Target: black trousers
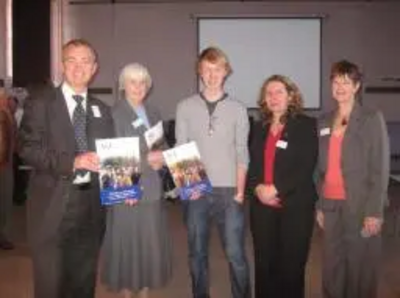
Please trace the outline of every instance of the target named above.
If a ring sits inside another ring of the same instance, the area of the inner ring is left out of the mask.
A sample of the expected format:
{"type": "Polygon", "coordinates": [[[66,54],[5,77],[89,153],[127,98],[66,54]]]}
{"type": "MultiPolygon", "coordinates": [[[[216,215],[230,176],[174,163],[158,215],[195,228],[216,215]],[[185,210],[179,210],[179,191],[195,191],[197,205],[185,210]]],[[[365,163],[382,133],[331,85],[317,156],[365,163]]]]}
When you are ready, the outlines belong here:
{"type": "Polygon", "coordinates": [[[45,242],[34,245],[32,254],[34,274],[34,286],[35,298],[94,298],[97,272],[97,263],[103,235],[105,227],[105,212],[100,206],[99,200],[97,195],[93,195],[88,192],[82,192],[81,194],[73,197],[68,203],[63,217],[54,238],[50,238],[45,242]]]}
{"type": "Polygon", "coordinates": [[[253,200],[250,206],[250,224],[253,240],[255,271],[255,298],[303,298],[305,295],[305,268],[308,256],[314,221],[314,206],[310,204],[305,206],[290,206],[277,209],[264,205],[257,200],[253,200]]]}
{"type": "Polygon", "coordinates": [[[34,298],[91,298],[95,297],[95,288],[96,280],[97,262],[100,246],[100,244],[94,242],[90,243],[88,241],[79,245],[66,245],[60,246],[57,244],[49,244],[41,249],[37,248],[32,255],[34,275],[34,298]]]}

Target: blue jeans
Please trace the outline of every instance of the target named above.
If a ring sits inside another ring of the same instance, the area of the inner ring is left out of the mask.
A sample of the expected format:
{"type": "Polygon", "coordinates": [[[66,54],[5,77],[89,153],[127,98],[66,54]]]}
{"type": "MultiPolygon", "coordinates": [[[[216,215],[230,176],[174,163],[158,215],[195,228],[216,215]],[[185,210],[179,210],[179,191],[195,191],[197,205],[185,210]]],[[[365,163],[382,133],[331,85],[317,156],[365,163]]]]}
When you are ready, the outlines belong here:
{"type": "Polygon", "coordinates": [[[223,247],[229,263],[232,298],[250,298],[249,269],[244,246],[245,235],[244,212],[242,204],[237,203],[233,198],[235,193],[234,188],[214,188],[212,194],[208,194],[195,201],[183,201],[184,213],[184,218],[188,233],[189,263],[192,281],[192,286],[193,298],[209,298],[208,255],[208,247],[210,235],[210,224],[211,220],[215,220],[223,247]]]}

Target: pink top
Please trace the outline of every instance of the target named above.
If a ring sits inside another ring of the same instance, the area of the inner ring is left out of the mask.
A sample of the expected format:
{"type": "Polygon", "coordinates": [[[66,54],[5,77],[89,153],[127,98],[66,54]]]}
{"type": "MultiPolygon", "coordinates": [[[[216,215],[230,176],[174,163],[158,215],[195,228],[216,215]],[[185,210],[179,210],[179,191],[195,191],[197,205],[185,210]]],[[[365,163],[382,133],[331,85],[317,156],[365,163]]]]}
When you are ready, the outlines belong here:
{"type": "Polygon", "coordinates": [[[346,197],[343,178],[341,166],[342,143],[343,139],[343,134],[338,135],[332,134],[329,141],[328,158],[327,169],[323,186],[323,193],[325,198],[329,199],[340,200],[344,200],[346,197]]]}
{"type": "Polygon", "coordinates": [[[274,180],[274,165],[275,161],[276,145],[279,140],[281,136],[282,130],[281,130],[275,135],[271,132],[269,132],[264,148],[264,183],[267,184],[273,184],[274,180]]]}

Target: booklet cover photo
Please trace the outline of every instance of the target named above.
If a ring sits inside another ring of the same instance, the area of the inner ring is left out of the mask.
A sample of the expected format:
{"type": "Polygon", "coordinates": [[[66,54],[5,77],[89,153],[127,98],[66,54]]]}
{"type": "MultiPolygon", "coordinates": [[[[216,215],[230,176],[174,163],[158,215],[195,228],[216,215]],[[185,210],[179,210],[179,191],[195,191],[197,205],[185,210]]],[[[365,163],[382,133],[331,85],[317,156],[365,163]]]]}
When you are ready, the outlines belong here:
{"type": "Polygon", "coordinates": [[[127,199],[141,199],[141,189],[139,183],[141,173],[140,170],[140,159],[139,138],[135,137],[128,137],[126,138],[102,139],[96,140],[96,150],[100,160],[99,180],[100,184],[100,197],[102,205],[111,205],[123,202],[127,199]]]}
{"type": "Polygon", "coordinates": [[[165,161],[175,184],[179,189],[179,193],[182,200],[190,199],[192,193],[196,192],[200,194],[200,195],[212,191],[212,187],[209,180],[204,166],[201,160],[199,151],[195,142],[190,142],[165,151],[163,153],[165,161]]]}

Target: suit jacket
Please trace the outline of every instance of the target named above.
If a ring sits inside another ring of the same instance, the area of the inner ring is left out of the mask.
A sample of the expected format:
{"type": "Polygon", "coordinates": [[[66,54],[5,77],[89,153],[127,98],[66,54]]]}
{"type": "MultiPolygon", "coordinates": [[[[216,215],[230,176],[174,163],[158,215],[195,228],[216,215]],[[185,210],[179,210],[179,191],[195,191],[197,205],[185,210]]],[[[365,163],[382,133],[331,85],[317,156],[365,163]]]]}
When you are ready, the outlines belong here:
{"type": "MultiPolygon", "coordinates": [[[[353,108],[343,140],[342,147],[341,166],[346,196],[346,202],[353,213],[363,218],[367,216],[382,217],[384,204],[387,199],[387,191],[389,176],[390,157],[388,136],[385,122],[381,113],[375,110],[356,103],[353,108]]],[[[319,142],[320,152],[318,170],[318,187],[321,194],[317,207],[323,210],[330,208],[330,200],[324,199],[321,191],[327,167],[327,163],[330,135],[336,111],[333,111],[320,117],[318,125],[319,133],[319,142]]]]}
{"type": "MultiPolygon", "coordinates": [[[[316,165],[318,152],[318,142],[315,119],[304,115],[298,115],[292,118],[289,118],[282,132],[281,141],[286,142],[287,148],[276,147],[276,151],[274,167],[274,184],[284,207],[305,205],[312,206],[317,198],[313,177],[313,173],[316,165]]],[[[264,183],[264,153],[265,143],[268,136],[270,125],[258,122],[254,124],[252,135],[252,140],[250,146],[250,163],[248,172],[247,185],[246,189],[247,193],[252,199],[256,200],[254,192],[256,185],[264,183]]]]}
{"type": "MultiPolygon", "coordinates": [[[[73,126],[68,111],[64,96],[60,88],[48,88],[34,98],[27,100],[25,110],[20,129],[20,155],[26,164],[33,167],[28,188],[28,234],[33,245],[39,245],[60,237],[60,225],[67,212],[67,204],[78,196],[84,196],[85,200],[100,201],[99,194],[98,176],[92,172],[91,182],[82,190],[72,184],[73,178],[73,164],[75,156],[75,139],[73,126]]],[[[88,95],[87,102],[87,131],[89,151],[95,151],[95,139],[110,138],[114,136],[113,122],[109,108],[99,100],[88,95]],[[100,117],[93,112],[93,107],[100,110],[100,117]]],[[[98,202],[99,219],[102,210],[98,202]]]]}
{"type": "MultiPolygon", "coordinates": [[[[159,173],[151,169],[147,162],[147,155],[150,150],[147,146],[144,136],[144,134],[147,129],[144,124],[136,127],[133,123],[138,119],[138,116],[126,99],[120,99],[115,105],[112,110],[112,114],[114,119],[116,134],[119,137],[139,137],[141,164],[140,162],[141,172],[142,172],[140,182],[143,192],[143,201],[147,201],[160,200],[162,193],[162,185],[159,173]]],[[[144,106],[150,126],[157,124],[161,119],[160,115],[155,108],[145,102],[144,106]]],[[[160,149],[165,149],[166,145],[164,141],[160,149]]]]}

